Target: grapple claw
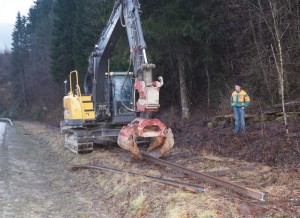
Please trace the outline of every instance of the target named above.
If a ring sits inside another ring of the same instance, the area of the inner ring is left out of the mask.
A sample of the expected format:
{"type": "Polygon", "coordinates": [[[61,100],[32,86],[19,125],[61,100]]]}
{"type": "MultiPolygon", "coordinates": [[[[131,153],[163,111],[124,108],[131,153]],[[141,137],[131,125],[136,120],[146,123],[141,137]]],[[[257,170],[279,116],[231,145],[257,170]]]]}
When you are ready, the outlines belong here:
{"type": "Polygon", "coordinates": [[[122,148],[129,151],[136,156],[140,155],[139,154],[139,149],[136,142],[136,138],[139,137],[154,138],[149,147],[147,151],[152,156],[159,158],[169,151],[173,146],[174,142],[173,134],[171,128],[167,129],[164,124],[160,121],[156,119],[145,119],[137,118],[126,126],[123,127],[119,134],[118,139],[118,145],[122,148]]]}
{"type": "Polygon", "coordinates": [[[161,136],[157,136],[159,137],[154,138],[152,142],[150,144],[149,149],[148,147],[147,152],[150,152],[162,146],[163,143],[164,145],[165,137],[161,136]]]}
{"type": "Polygon", "coordinates": [[[136,136],[135,134],[129,126],[124,126],[120,132],[118,137],[118,141],[117,142],[120,147],[124,149],[129,151],[136,156],[139,154],[139,149],[136,142],[136,136]]]}
{"type": "Polygon", "coordinates": [[[159,151],[159,154],[158,152],[157,158],[159,158],[165,154],[173,147],[174,143],[174,139],[173,134],[171,129],[169,128],[167,131],[165,139],[163,144],[159,151]]]}

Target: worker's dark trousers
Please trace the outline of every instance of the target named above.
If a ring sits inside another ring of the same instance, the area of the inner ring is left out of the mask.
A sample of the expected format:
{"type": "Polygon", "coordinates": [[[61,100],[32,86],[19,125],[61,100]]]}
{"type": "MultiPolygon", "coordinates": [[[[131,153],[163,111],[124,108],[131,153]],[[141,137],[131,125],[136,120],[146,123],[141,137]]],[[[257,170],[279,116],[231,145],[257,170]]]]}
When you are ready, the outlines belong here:
{"type": "Polygon", "coordinates": [[[242,132],[245,128],[245,110],[241,107],[234,107],[234,111],[235,125],[234,131],[235,133],[239,133],[242,129],[242,132]]]}

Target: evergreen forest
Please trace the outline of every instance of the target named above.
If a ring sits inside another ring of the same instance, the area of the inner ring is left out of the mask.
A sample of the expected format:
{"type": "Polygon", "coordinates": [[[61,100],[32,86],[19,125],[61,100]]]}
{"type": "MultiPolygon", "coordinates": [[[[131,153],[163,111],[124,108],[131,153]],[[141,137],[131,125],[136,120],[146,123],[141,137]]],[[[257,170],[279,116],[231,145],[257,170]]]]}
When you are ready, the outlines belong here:
{"type": "MultiPolygon", "coordinates": [[[[299,98],[300,86],[300,7],[299,0],[176,0],[140,0],[142,25],[147,46],[147,53],[149,61],[156,64],[155,77],[163,76],[165,83],[161,90],[160,103],[163,111],[174,107],[179,110],[183,118],[188,118],[195,111],[211,111],[225,112],[230,109],[229,100],[234,84],[241,84],[251,97],[253,107],[263,107],[299,98]]],[[[87,70],[88,59],[110,15],[115,2],[111,0],[36,0],[27,15],[16,14],[16,20],[12,37],[12,51],[6,51],[0,55],[0,71],[1,93],[6,93],[0,104],[0,112],[3,116],[30,117],[36,119],[46,118],[56,120],[62,119],[63,112],[62,99],[65,93],[64,82],[72,70],[79,70],[81,82],[87,70]]],[[[130,53],[125,29],[110,55],[110,67],[112,71],[127,71],[130,53]]]]}

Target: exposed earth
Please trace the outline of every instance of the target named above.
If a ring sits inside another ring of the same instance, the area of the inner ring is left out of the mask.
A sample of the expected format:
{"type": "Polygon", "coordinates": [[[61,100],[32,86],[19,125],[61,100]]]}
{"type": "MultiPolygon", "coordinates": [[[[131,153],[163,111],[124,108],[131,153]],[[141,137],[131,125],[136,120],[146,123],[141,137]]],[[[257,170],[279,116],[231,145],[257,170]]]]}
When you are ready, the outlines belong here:
{"type": "Polygon", "coordinates": [[[63,138],[60,134],[59,128],[39,123],[20,121],[14,123],[14,127],[0,122],[0,211],[1,217],[244,217],[297,217],[300,213],[300,163],[299,142],[299,119],[291,123],[292,143],[287,143],[282,134],[279,121],[267,124],[262,128],[260,123],[250,125],[247,133],[240,135],[233,135],[231,126],[219,126],[212,128],[207,128],[206,122],[201,121],[187,124],[178,125],[175,129],[175,146],[163,159],[200,172],[208,172],[215,176],[253,188],[267,193],[265,198],[266,202],[262,202],[239,195],[231,191],[202,182],[188,179],[167,169],[136,159],[116,146],[97,145],[92,153],[81,155],[74,154],[64,148],[63,138]],[[90,170],[70,170],[70,164],[92,164],[120,169],[127,171],[173,180],[197,184],[205,187],[205,193],[194,193],[169,186],[153,182],[143,177],[133,177],[128,174],[120,174],[90,170]]]}

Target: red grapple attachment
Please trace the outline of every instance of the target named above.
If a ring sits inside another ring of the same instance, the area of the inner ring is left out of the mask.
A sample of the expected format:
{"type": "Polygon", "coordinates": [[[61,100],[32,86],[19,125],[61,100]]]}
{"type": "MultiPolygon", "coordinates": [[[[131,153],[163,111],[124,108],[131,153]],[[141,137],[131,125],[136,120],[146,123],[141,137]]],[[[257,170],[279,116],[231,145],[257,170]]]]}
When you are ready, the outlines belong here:
{"type": "Polygon", "coordinates": [[[173,147],[174,143],[173,133],[171,129],[166,127],[162,122],[156,119],[145,119],[137,118],[126,126],[123,126],[119,134],[118,139],[118,145],[122,148],[129,151],[136,156],[139,156],[139,149],[137,145],[136,138],[139,137],[150,138],[154,138],[149,147],[147,151],[150,155],[154,157],[159,158],[169,151],[173,147]]]}

